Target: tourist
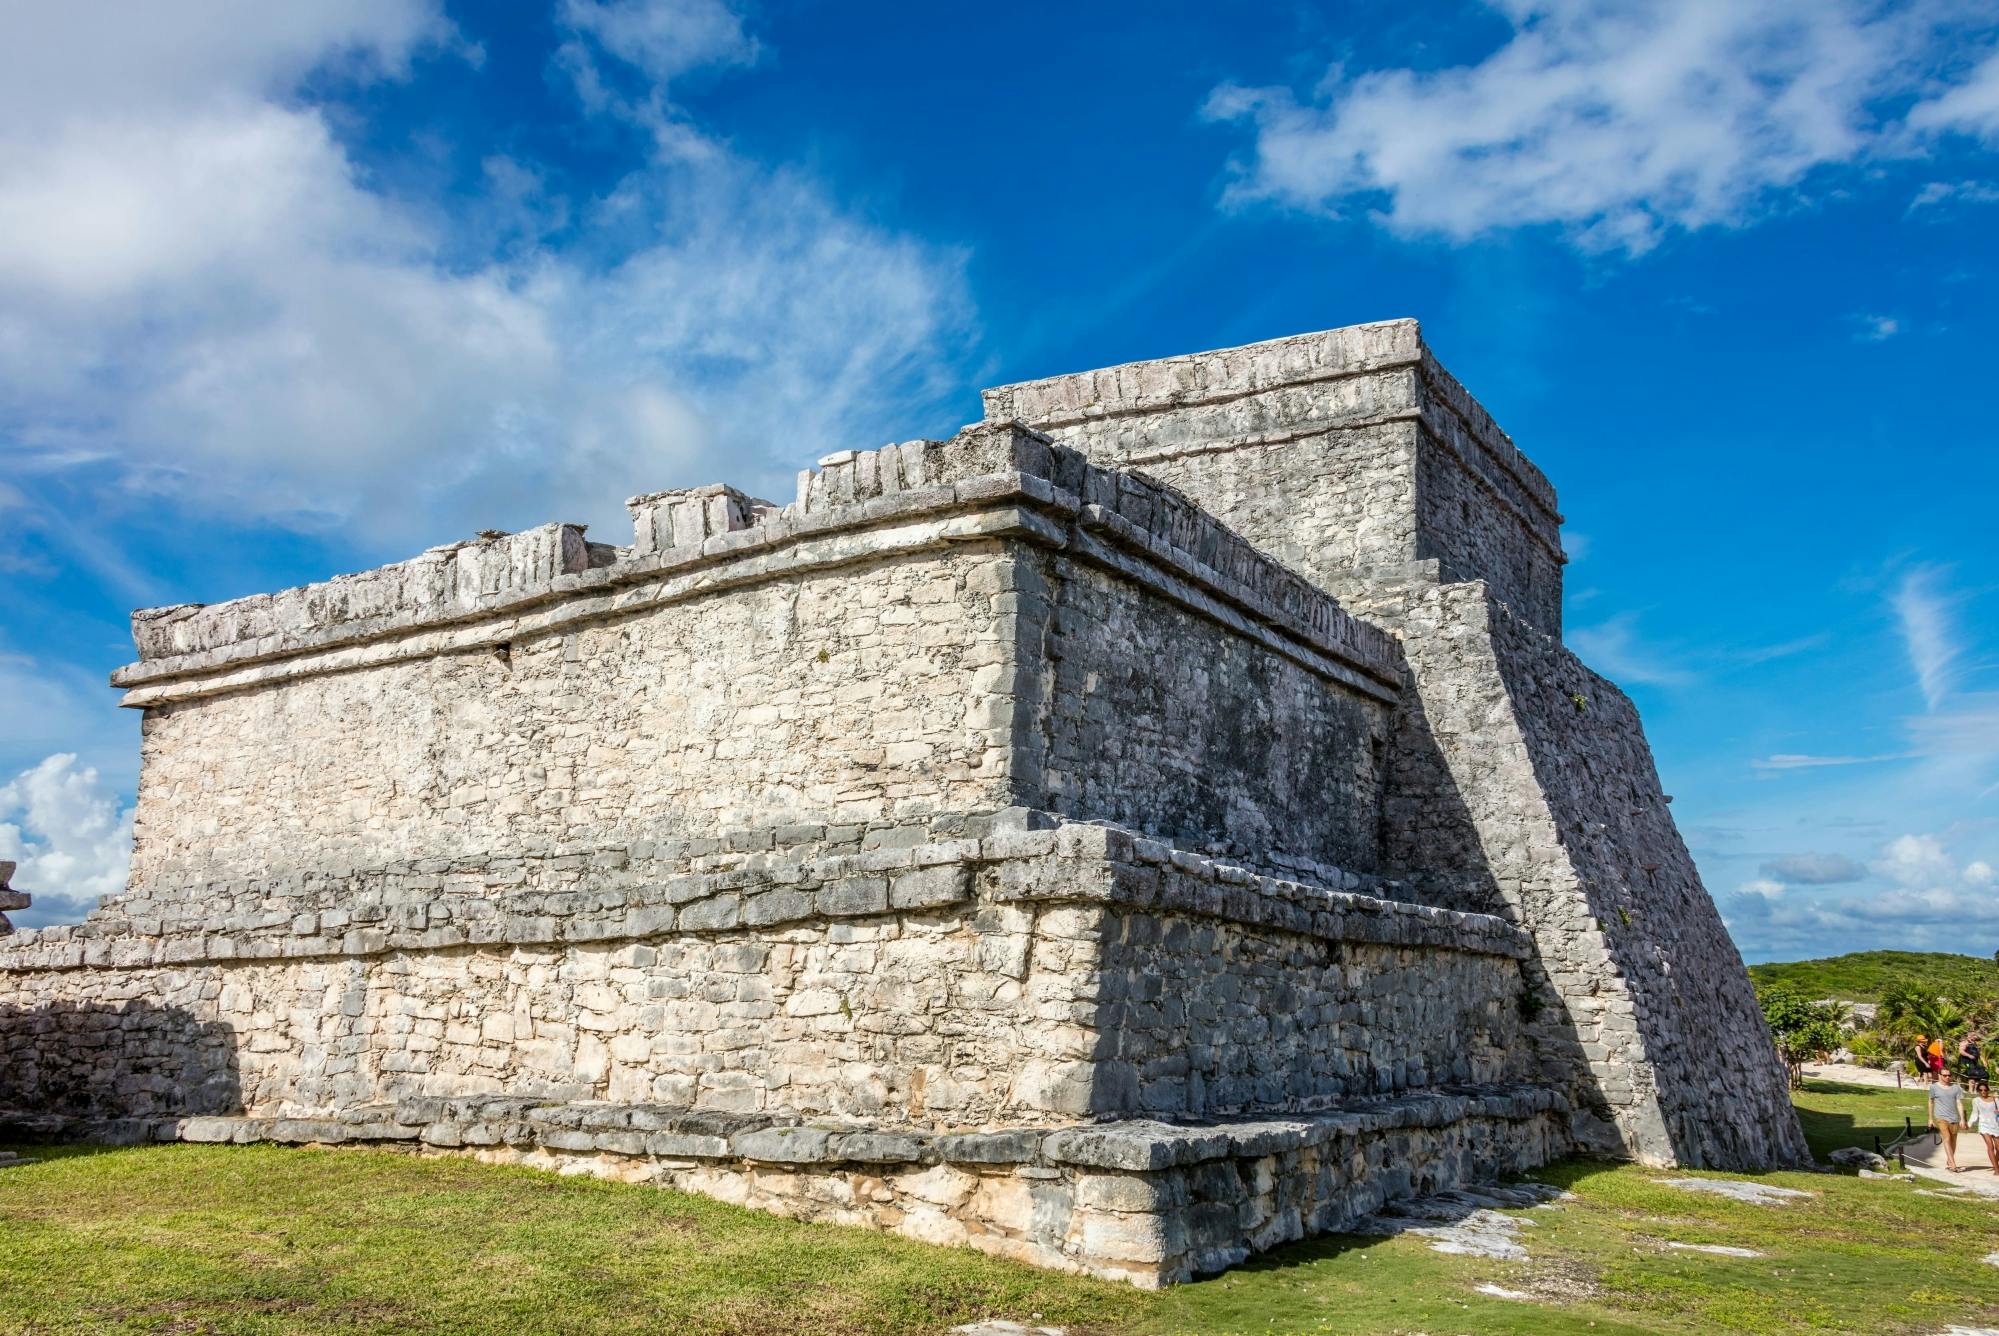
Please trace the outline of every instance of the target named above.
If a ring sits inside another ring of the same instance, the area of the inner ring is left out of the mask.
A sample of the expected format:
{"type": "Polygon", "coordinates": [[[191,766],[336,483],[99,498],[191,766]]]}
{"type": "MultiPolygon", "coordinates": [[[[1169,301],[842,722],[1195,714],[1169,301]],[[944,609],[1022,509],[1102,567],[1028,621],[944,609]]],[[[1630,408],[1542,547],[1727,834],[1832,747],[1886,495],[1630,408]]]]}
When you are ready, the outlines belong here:
{"type": "Polygon", "coordinates": [[[1958,1052],[1963,1078],[1968,1085],[1988,1079],[1989,1073],[1983,1059],[1980,1031],[1973,1030],[1960,1041],[1958,1052]]]}
{"type": "Polygon", "coordinates": [[[1981,1136],[1992,1172],[1999,1175],[1999,1099],[1994,1098],[1989,1081],[1980,1078],[1976,1086],[1976,1096],[1972,1103],[1971,1130],[1981,1136]]]}
{"type": "Polygon", "coordinates": [[[1932,1126],[1945,1149],[1947,1165],[1951,1172],[1960,1172],[1955,1159],[1955,1147],[1958,1128],[1962,1122],[1962,1088],[1956,1085],[1954,1074],[1946,1068],[1937,1073],[1928,1089],[1932,1126]]]}

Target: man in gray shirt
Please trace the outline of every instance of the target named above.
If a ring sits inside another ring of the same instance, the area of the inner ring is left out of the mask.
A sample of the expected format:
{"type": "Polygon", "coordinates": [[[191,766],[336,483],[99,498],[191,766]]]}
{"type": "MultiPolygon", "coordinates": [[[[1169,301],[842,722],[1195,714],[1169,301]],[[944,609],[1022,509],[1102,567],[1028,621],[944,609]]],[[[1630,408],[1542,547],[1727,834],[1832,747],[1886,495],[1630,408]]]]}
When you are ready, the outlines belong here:
{"type": "Polygon", "coordinates": [[[1955,1074],[1946,1067],[1928,1088],[1932,1126],[1945,1147],[1947,1165],[1951,1172],[1960,1172],[1955,1160],[1955,1148],[1957,1132],[1962,1120],[1962,1089],[1955,1084],[1955,1074]]]}

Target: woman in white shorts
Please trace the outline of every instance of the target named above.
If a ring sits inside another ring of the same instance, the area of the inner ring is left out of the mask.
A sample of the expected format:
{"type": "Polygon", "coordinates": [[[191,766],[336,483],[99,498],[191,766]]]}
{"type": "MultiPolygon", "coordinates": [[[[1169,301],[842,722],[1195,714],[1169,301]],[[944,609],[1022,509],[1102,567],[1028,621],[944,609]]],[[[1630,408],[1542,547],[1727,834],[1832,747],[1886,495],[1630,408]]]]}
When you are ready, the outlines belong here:
{"type": "Polygon", "coordinates": [[[1989,1163],[1995,1174],[1999,1174],[1999,1099],[1994,1099],[1989,1081],[1981,1080],[1976,1083],[1971,1116],[1970,1129],[1982,1137],[1989,1163]]]}

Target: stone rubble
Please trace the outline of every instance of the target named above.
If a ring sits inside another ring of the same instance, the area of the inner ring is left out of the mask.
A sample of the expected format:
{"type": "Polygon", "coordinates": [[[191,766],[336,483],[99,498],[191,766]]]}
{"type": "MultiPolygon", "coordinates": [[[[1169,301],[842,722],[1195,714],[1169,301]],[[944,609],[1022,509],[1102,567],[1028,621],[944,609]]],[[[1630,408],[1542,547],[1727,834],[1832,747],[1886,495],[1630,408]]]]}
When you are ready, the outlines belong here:
{"type": "Polygon", "coordinates": [[[1381,1212],[1356,1222],[1351,1233],[1387,1237],[1409,1234],[1428,1239],[1433,1252],[1501,1260],[1526,1260],[1528,1253],[1518,1236],[1521,1229],[1535,1225],[1533,1219],[1501,1212],[1547,1205],[1565,1195],[1559,1190],[1542,1184],[1527,1183],[1509,1187],[1487,1185],[1392,1202],[1381,1212]]]}
{"type": "Polygon", "coordinates": [[[369,1144],[627,1178],[1154,1286],[1221,1269],[1260,1250],[1586,1151],[1684,1167],[1755,1171],[1809,1160],[1746,977],[1672,822],[1634,707],[1560,644],[1561,522],[1552,486],[1431,355],[1413,321],[1396,321],[988,390],[985,418],[950,438],[828,454],[782,505],[719,484],[632,497],[629,546],[560,523],[441,545],[407,561],[268,595],[136,612],[137,660],[112,676],[144,721],[131,881],[78,925],[17,933],[0,942],[0,1124],[97,1139],[369,1144]]]}

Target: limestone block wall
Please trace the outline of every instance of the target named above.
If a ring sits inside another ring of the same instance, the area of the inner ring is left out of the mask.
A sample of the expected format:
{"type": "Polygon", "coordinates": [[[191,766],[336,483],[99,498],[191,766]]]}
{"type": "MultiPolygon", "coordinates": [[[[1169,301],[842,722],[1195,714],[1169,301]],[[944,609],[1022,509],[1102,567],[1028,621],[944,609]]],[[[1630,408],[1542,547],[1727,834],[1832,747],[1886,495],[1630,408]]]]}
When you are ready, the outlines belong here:
{"type": "Polygon", "coordinates": [[[123,1117],[244,1111],[259,1117],[323,1118],[415,1097],[497,1095],[553,1102],[596,1101],[926,1128],[1056,1124],[1082,1117],[1306,1109],[1454,1081],[1488,1083],[1516,1074],[1492,1055],[1518,1005],[1525,935],[1498,920],[1380,898],[1395,886],[1352,875],[1356,891],[1272,878],[1100,825],[1001,830],[979,839],[812,858],[744,851],[724,870],[674,876],[628,858],[591,860],[558,892],[536,885],[441,903],[432,877],[412,876],[366,900],[309,892],[207,925],[125,916],[25,935],[0,949],[0,1108],[123,1117]]]}
{"type": "Polygon", "coordinates": [[[1499,914],[1530,929],[1538,946],[1530,975],[1545,1006],[1536,1033],[1547,1076],[1573,1090],[1579,1109],[1595,1109],[1606,1123],[1578,1135],[1649,1162],[1764,1169],[1809,1159],[1787,1095],[1787,1083],[1740,960],[1672,821],[1638,717],[1629,699],[1553,639],[1513,616],[1480,582],[1434,588],[1373,611],[1403,634],[1419,704],[1404,715],[1392,775],[1389,864],[1424,869],[1413,881],[1422,897],[1499,914]]]}
{"type": "Polygon", "coordinates": [[[1386,703],[1321,676],[1313,667],[1098,567],[1052,552],[1021,572],[1022,655],[1041,655],[1040,673],[1015,707],[1025,712],[1019,760],[1039,773],[1039,786],[1023,786],[1020,800],[1071,816],[1111,820],[1195,848],[1217,847],[1262,860],[1290,855],[1367,873],[1377,868],[1382,754],[1390,712],[1386,703]]]}
{"type": "Polygon", "coordinates": [[[901,813],[1006,806],[1004,759],[970,723],[986,675],[1009,653],[993,604],[1007,552],[993,543],[884,559],[858,578],[844,569],[740,588],[579,625],[523,633],[496,646],[416,657],[157,705],[146,711],[133,880],[198,880],[593,840],[686,836],[734,826],[893,818],[901,813]]]}
{"type": "Polygon", "coordinates": [[[1069,1012],[1085,1002],[1069,956],[1092,948],[1036,931],[1032,914],[887,914],[852,922],[803,921],[774,930],[743,928],[611,943],[481,946],[269,962],[209,962],[180,968],[46,972],[18,979],[0,1016],[0,1106],[82,1114],[222,1113],[311,1117],[416,1095],[508,1094],[549,1101],[600,1100],[948,1125],[1046,1116],[1009,1098],[1023,1065],[1086,1058],[1090,1043],[1080,1028],[1041,1021],[1043,1011],[1069,1012]]]}
{"type": "Polygon", "coordinates": [[[1430,581],[1481,578],[1535,625],[1559,634],[1561,619],[1560,517],[1551,485],[1425,347],[1416,322],[1402,319],[1000,387],[984,392],[988,420],[1019,418],[1106,465],[1142,470],[1181,489],[1266,551],[1342,597],[1430,562],[1430,581]]]}
{"type": "Polygon", "coordinates": [[[1334,1100],[1450,1085],[1497,1085],[1532,1079],[1535,1067],[1521,1018],[1521,964],[1511,956],[1358,943],[1334,945],[1315,938],[1187,916],[1121,913],[1102,924],[1098,1029],[1104,1037],[1096,1080],[1131,1084],[1130,1108],[1151,1116],[1202,1119],[1272,1110],[1313,1109],[1334,1100]]]}
{"type": "MultiPolygon", "coordinates": [[[[224,1036],[245,1105],[290,1117],[433,1093],[660,1101],[701,1109],[971,1123],[1134,1111],[1173,1087],[1151,1057],[1115,1055],[1096,993],[1109,910],[964,905],[988,840],[1082,815],[1352,892],[1377,863],[1382,744],[1398,678],[1384,638],[1169,488],[1105,471],[1023,429],[978,427],[952,443],[921,442],[832,458],[782,511],[720,487],[634,498],[635,547],[577,569],[499,561],[543,547],[492,537],[462,549],[514,575],[437,590],[438,558],[312,587],[248,609],[230,604],[141,619],[151,656],[119,674],[147,715],[134,881],[73,936],[39,937],[13,956],[35,1021],[127,1031],[133,993],[224,1036]]],[[[1376,1061],[1352,1035],[1309,1052],[1279,1103],[1398,1088],[1441,1068],[1376,1061]]],[[[1311,992],[1319,1015],[1337,1015],[1363,992],[1414,986],[1392,960],[1356,960],[1311,992]]],[[[101,1063],[41,1042],[40,1065],[15,1088],[73,1089],[101,1063]]],[[[1259,1089],[1218,1067],[1182,1111],[1247,1108],[1259,1089]]],[[[1484,995],[1517,993],[1515,957],[1502,951],[1473,972],[1484,995]]],[[[137,1090],[191,1054],[145,1052],[137,1090]]],[[[1163,1052],[1188,1046],[1184,1018],[1142,1040],[1163,1052]]]]}
{"type": "Polygon", "coordinates": [[[1107,472],[1023,429],[979,427],[950,443],[922,442],[837,457],[802,481],[799,501],[780,511],[720,487],[634,498],[637,545],[604,562],[437,605],[427,560],[288,593],[274,607],[330,610],[317,625],[231,604],[175,611],[170,639],[146,616],[140,638],[158,653],[117,675],[146,710],[133,880],[135,888],[608,843],[696,838],[730,829],[878,823],[1019,805],[1111,820],[1196,844],[1220,843],[1279,867],[1294,859],[1365,870],[1375,863],[1380,746],[1398,678],[1386,639],[1167,487],[1107,472]],[[401,623],[379,609],[384,590],[403,596],[401,623]]]}

